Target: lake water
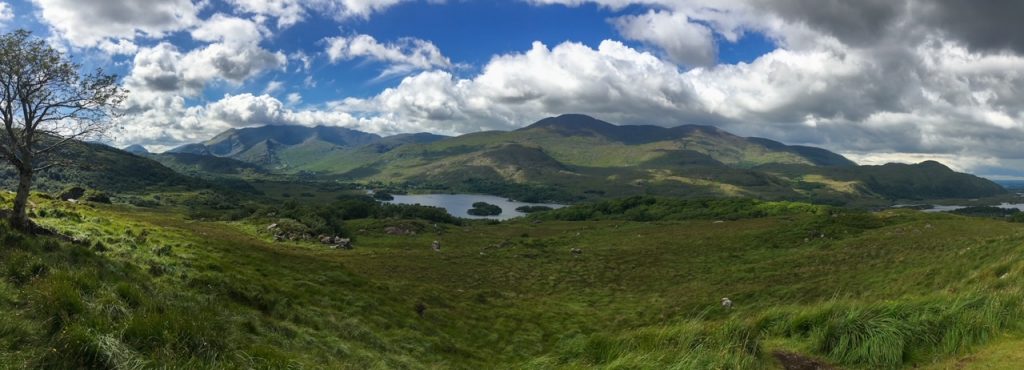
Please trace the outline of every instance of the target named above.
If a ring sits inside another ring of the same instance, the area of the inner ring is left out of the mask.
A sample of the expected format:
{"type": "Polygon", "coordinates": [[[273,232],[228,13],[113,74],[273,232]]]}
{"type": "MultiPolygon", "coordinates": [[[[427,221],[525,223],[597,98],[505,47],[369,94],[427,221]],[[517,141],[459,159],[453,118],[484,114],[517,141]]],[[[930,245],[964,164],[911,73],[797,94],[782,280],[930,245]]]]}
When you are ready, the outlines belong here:
{"type": "MultiPolygon", "coordinates": [[[[930,213],[935,212],[948,212],[966,208],[965,206],[932,205],[932,208],[923,210],[921,211],[930,213]]],[[[1024,211],[1024,204],[1017,203],[1017,204],[1006,203],[1002,203],[1002,204],[994,206],[995,207],[1006,209],[1015,209],[1019,210],[1024,211]]]]}
{"type": "Polygon", "coordinates": [[[468,194],[424,194],[402,195],[393,194],[394,200],[386,201],[389,203],[431,206],[445,208],[449,214],[458,217],[477,219],[489,219],[504,220],[524,216],[524,213],[516,211],[518,207],[530,205],[535,206],[547,206],[553,208],[560,208],[565,206],[558,204],[530,203],[510,201],[506,198],[488,195],[468,194]],[[467,213],[474,202],[484,202],[498,206],[502,209],[502,214],[495,216],[472,216],[467,213]]]}

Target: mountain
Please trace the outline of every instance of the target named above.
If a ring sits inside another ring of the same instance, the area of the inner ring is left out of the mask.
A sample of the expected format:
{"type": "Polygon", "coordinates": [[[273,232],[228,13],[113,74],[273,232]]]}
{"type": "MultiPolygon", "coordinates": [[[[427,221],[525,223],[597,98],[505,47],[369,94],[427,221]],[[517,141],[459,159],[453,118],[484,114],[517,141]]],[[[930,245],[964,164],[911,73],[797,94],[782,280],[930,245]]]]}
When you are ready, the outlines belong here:
{"type": "Polygon", "coordinates": [[[687,197],[741,196],[774,199],[795,199],[842,203],[865,199],[970,198],[1002,194],[1005,189],[985,179],[955,172],[939,164],[861,166],[840,155],[821,148],[787,145],[770,139],[738,136],[712,126],[684,125],[669,128],[645,125],[616,125],[578,113],[546,118],[514,131],[486,131],[451,137],[420,133],[382,137],[342,128],[271,126],[227,131],[204,143],[179,147],[175,152],[211,155],[235,159],[285,173],[304,172],[349,181],[401,184],[438,191],[482,192],[527,200],[549,200],[572,201],[587,198],[644,194],[687,197]]]}
{"type": "Polygon", "coordinates": [[[220,175],[254,175],[265,174],[267,170],[258,165],[234,159],[201,154],[187,153],[170,153],[153,154],[148,157],[169,168],[180,173],[193,176],[220,175]]]}
{"type": "Polygon", "coordinates": [[[122,149],[123,151],[134,154],[139,155],[143,155],[150,154],[150,152],[144,147],[140,145],[136,144],[125,147],[125,148],[122,149]]]}
{"type": "Polygon", "coordinates": [[[322,126],[312,127],[284,125],[270,125],[266,126],[237,129],[230,129],[205,142],[197,144],[189,144],[170,150],[169,153],[186,153],[231,158],[272,168],[284,169],[314,161],[338,149],[360,147],[380,140],[381,136],[340,127],[330,127],[322,126]]]}
{"type": "MultiPolygon", "coordinates": [[[[48,169],[37,174],[35,181],[36,189],[43,191],[57,191],[69,185],[81,186],[111,192],[136,192],[157,188],[199,186],[198,181],[177,172],[148,157],[134,154],[102,144],[76,142],[63,149],[62,157],[74,159],[69,164],[48,169]]],[[[4,169],[0,174],[0,182],[9,189],[14,187],[17,177],[13,169],[4,169]]]]}

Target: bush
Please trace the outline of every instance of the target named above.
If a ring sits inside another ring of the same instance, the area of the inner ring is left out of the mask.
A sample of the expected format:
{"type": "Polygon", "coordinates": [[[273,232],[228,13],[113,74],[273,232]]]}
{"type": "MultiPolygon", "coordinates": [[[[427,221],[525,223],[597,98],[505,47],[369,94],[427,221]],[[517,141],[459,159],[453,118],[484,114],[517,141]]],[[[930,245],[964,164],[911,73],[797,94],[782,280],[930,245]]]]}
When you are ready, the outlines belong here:
{"type": "Polygon", "coordinates": [[[111,204],[111,199],[109,195],[103,192],[98,191],[90,189],[83,194],[82,200],[98,203],[111,204]]]}
{"type": "Polygon", "coordinates": [[[767,202],[745,198],[703,199],[679,199],[644,196],[629,197],[571,206],[538,214],[533,217],[546,219],[572,221],[595,220],[613,220],[646,221],[702,219],[736,220],[740,219],[799,214],[827,214],[832,207],[791,202],[767,202]]]}
{"type": "Polygon", "coordinates": [[[70,186],[61,191],[57,198],[65,201],[73,199],[80,199],[86,194],[86,189],[78,186],[70,186]]]}

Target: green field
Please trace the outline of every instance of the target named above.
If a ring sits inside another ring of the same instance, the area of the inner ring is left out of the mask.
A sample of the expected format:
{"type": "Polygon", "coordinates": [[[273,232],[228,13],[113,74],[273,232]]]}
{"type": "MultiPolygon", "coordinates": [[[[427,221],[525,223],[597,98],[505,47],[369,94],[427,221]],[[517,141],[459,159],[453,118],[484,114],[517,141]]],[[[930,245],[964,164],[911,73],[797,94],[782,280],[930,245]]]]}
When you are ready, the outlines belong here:
{"type": "Polygon", "coordinates": [[[851,368],[1014,368],[1024,310],[1024,225],[989,219],[899,211],[864,213],[813,206],[762,204],[756,213],[737,206],[727,212],[662,216],[673,221],[628,221],[641,218],[611,214],[594,221],[558,221],[555,213],[501,223],[439,223],[406,219],[357,219],[344,222],[356,249],[332,250],[314,241],[275,242],[260,219],[212,222],[188,219],[176,208],[141,208],[125,205],[71,204],[35,197],[37,221],[81,242],[76,244],[53,237],[33,237],[2,229],[0,255],[0,363],[12,368],[553,368],[768,368],[781,368],[778,356],[851,368]],[[383,231],[390,226],[417,232],[413,235],[391,235],[383,231]],[[722,296],[736,302],[731,311],[718,306],[722,296]],[[434,239],[442,243],[440,253],[429,248],[434,239]]]}

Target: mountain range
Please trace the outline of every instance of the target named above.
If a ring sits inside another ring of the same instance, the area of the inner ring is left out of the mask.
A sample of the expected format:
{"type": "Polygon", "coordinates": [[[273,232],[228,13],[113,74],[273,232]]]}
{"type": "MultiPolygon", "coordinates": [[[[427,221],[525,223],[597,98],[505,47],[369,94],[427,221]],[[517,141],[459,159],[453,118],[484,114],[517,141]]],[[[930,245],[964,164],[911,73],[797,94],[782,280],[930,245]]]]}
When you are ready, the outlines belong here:
{"type": "Polygon", "coordinates": [[[548,200],[569,201],[595,197],[643,194],[692,197],[713,196],[752,196],[771,199],[805,199],[841,203],[862,199],[888,199],[972,198],[1003,194],[1006,189],[986,179],[956,172],[934,161],[908,165],[860,166],[841,155],[820,148],[790,145],[767,139],[738,136],[711,126],[683,125],[675,127],[614,125],[585,115],[569,114],[544,119],[518,130],[479,132],[453,137],[425,133],[382,136],[339,127],[267,126],[228,130],[204,142],[181,146],[162,154],[145,154],[173,168],[181,168],[185,160],[193,172],[203,172],[203,162],[218,162],[205,166],[226,175],[243,171],[314,175],[322,178],[439,191],[491,193],[526,200],[548,200]]]}

